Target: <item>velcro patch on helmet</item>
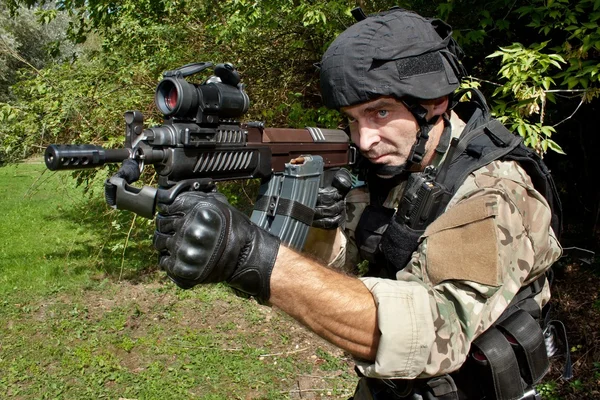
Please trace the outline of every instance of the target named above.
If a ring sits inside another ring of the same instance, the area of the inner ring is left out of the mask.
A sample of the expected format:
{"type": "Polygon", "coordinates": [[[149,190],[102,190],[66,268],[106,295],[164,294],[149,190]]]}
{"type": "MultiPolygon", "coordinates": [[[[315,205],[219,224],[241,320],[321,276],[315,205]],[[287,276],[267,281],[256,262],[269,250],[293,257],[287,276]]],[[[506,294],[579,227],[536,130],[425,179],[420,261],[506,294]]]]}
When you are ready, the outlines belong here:
{"type": "Polygon", "coordinates": [[[417,56],[399,59],[395,61],[399,76],[400,79],[436,72],[444,71],[444,67],[441,56],[437,51],[432,53],[428,53],[417,56]]]}

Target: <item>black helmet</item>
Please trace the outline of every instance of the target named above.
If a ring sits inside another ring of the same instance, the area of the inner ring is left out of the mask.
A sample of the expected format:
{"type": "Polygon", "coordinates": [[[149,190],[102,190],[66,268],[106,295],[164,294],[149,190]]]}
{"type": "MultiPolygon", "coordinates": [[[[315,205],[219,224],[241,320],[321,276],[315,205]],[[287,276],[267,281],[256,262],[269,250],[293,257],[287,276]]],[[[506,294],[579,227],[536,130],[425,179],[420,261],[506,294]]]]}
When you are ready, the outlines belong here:
{"type": "Polygon", "coordinates": [[[460,62],[463,52],[453,39],[451,27],[440,19],[427,19],[413,12],[398,8],[394,8],[389,11],[366,17],[360,21],[351,26],[336,38],[324,54],[321,64],[321,90],[324,102],[327,107],[336,109],[364,102],[380,96],[390,95],[399,98],[407,97],[417,99],[436,99],[452,93],[459,85],[464,70],[460,62]]]}

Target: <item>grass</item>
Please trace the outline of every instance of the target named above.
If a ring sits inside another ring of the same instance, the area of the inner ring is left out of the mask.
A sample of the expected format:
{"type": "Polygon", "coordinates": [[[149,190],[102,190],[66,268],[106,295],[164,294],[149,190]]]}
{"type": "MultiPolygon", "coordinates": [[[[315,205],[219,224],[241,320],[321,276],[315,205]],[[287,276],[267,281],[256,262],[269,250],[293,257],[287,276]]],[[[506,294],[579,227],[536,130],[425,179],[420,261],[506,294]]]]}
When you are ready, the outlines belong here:
{"type": "Polygon", "coordinates": [[[43,166],[35,163],[1,167],[0,172],[2,222],[0,230],[0,399],[273,399],[304,398],[344,399],[350,396],[355,383],[350,360],[343,354],[277,311],[237,297],[223,286],[207,286],[188,291],[178,289],[153,268],[153,253],[147,250],[151,229],[131,241],[123,257],[123,235],[128,232],[133,217],[124,212],[111,224],[100,200],[89,201],[65,174],[42,174],[43,166]]]}
{"type": "MultiPolygon", "coordinates": [[[[348,357],[277,311],[237,297],[223,286],[205,286],[186,291],[178,289],[154,268],[155,257],[150,248],[151,222],[133,218],[129,212],[109,213],[101,198],[88,199],[66,174],[48,174],[39,162],[0,167],[0,315],[0,399],[34,399],[294,399],[301,398],[348,399],[357,380],[348,357]],[[127,247],[123,244],[132,224],[138,227],[130,236],[127,247]]],[[[559,317],[567,324],[576,376],[570,383],[560,379],[561,364],[554,365],[551,374],[537,387],[547,399],[599,398],[600,366],[598,359],[598,281],[597,271],[572,267],[558,270],[554,293],[559,317]]]]}
{"type": "Polygon", "coordinates": [[[0,198],[0,208],[2,212],[2,222],[0,226],[0,293],[3,297],[14,294],[22,299],[32,293],[50,293],[66,286],[79,285],[88,279],[89,271],[89,263],[93,261],[93,250],[95,241],[92,234],[63,216],[72,207],[81,202],[82,195],[65,176],[45,174],[41,175],[42,167],[38,164],[21,164],[0,168],[0,185],[4,193],[0,198]]]}

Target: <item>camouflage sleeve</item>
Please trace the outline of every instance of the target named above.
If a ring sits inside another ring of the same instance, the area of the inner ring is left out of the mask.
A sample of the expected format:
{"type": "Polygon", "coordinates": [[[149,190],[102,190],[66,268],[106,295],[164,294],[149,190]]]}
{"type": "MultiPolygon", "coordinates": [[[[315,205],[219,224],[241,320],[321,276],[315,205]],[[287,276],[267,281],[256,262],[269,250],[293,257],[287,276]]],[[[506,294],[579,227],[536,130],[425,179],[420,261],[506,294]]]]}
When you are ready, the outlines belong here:
{"type": "MultiPolygon", "coordinates": [[[[464,183],[448,205],[446,212],[428,227],[417,250],[408,266],[397,274],[397,281],[368,278],[362,280],[371,291],[378,305],[378,321],[381,337],[375,363],[356,362],[358,367],[365,376],[384,378],[422,378],[440,375],[458,369],[466,359],[472,341],[492,324],[501,314],[521,287],[537,278],[561,255],[561,249],[550,226],[551,214],[546,200],[535,190],[528,176],[516,163],[497,161],[474,172],[464,183]]],[[[546,291],[540,303],[547,301],[550,294],[546,291]]]]}

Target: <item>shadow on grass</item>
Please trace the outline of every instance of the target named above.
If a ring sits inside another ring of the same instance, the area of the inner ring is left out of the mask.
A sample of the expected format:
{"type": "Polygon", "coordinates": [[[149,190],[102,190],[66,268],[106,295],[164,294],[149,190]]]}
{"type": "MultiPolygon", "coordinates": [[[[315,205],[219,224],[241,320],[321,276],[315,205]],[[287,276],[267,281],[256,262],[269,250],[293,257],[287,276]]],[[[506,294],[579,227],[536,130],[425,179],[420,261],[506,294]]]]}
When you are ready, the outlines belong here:
{"type": "MultiPolygon", "coordinates": [[[[60,213],[48,212],[47,220],[59,219],[68,221],[81,235],[74,244],[65,248],[58,248],[49,256],[69,259],[70,271],[78,273],[90,268],[95,268],[112,280],[126,280],[134,283],[156,278],[156,272],[159,271],[157,253],[152,246],[152,239],[154,231],[154,221],[138,216],[131,212],[111,209],[107,206],[102,195],[97,189],[95,194],[81,194],[81,199],[68,205],[60,206],[60,213]]],[[[251,213],[253,206],[252,199],[257,197],[259,180],[219,182],[219,190],[227,196],[231,204],[247,215],[251,213]]]]}
{"type": "Polygon", "coordinates": [[[59,219],[68,221],[81,235],[72,245],[59,248],[46,256],[52,257],[63,258],[69,261],[69,269],[74,273],[80,273],[89,268],[95,268],[111,280],[126,280],[136,283],[147,280],[158,269],[156,252],[152,246],[152,238],[154,230],[154,222],[137,216],[130,212],[112,210],[105,204],[104,199],[96,197],[87,198],[70,206],[64,206],[61,214],[53,214],[48,216],[48,220],[59,219]]]}

